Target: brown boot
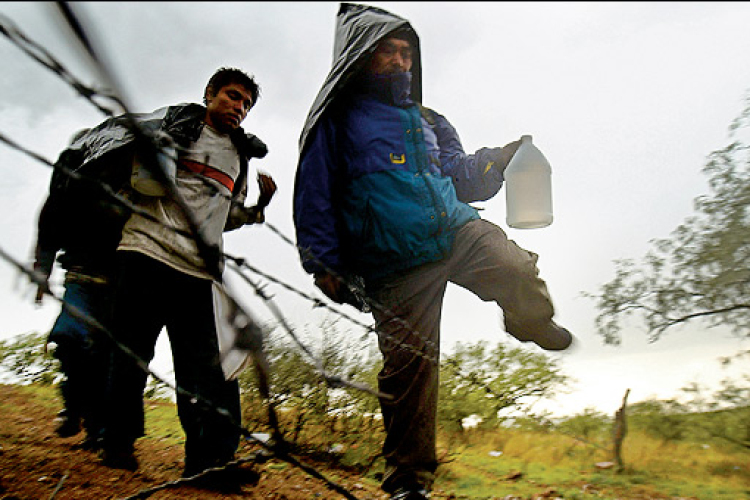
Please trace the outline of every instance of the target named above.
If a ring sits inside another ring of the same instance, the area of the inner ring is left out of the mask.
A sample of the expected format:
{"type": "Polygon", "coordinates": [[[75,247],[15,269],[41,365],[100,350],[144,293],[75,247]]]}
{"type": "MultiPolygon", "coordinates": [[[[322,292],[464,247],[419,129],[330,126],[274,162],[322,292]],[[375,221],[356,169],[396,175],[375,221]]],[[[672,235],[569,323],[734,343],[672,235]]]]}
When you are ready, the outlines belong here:
{"type": "Polygon", "coordinates": [[[561,351],[569,348],[573,342],[574,338],[572,334],[565,328],[558,325],[553,321],[540,326],[528,327],[509,326],[509,322],[506,322],[506,329],[510,335],[522,342],[533,342],[545,350],[552,351],[561,351]]]}

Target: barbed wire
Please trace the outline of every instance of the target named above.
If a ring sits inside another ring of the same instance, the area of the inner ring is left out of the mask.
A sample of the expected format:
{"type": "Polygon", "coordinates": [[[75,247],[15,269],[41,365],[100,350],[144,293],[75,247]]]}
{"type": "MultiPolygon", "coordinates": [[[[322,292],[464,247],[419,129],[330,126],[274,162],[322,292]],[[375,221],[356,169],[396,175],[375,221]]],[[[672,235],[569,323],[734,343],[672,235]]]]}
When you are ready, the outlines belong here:
{"type": "MultiPolygon", "coordinates": [[[[0,141],[63,173],[80,182],[86,182],[97,189],[123,207],[170,231],[189,237],[194,237],[193,233],[161,221],[151,214],[132,202],[126,197],[114,191],[108,184],[101,182],[94,178],[72,170],[58,163],[53,163],[41,156],[19,145],[0,132],[0,141]]],[[[243,276],[257,291],[258,296],[264,299],[269,307],[298,345],[314,362],[318,367],[322,366],[321,361],[316,359],[312,353],[295,335],[269,297],[261,292],[257,285],[243,276]]],[[[330,374],[325,369],[320,369],[319,372],[331,386],[346,386],[366,391],[376,395],[384,395],[361,385],[330,374]]],[[[223,256],[227,257],[237,264],[237,271],[241,276],[240,267],[245,267],[259,273],[260,271],[249,265],[245,259],[230,256],[224,252],[223,256]]],[[[264,273],[262,275],[278,283],[283,283],[264,273]]],[[[49,289],[43,284],[44,293],[49,293],[49,289]]],[[[293,288],[287,285],[287,288],[293,288]]]]}
{"type": "MultiPolygon", "coordinates": [[[[115,99],[125,111],[124,117],[128,120],[129,129],[145,149],[148,156],[144,163],[150,163],[154,172],[167,188],[167,192],[176,201],[186,217],[193,237],[211,274],[221,278],[218,268],[218,259],[212,259],[211,249],[206,243],[197,220],[177,192],[175,184],[166,174],[157,160],[158,146],[138,125],[129,113],[122,99],[113,94],[105,96],[115,99]]],[[[61,301],[62,307],[71,312],[74,316],[106,334],[124,352],[135,359],[141,369],[180,394],[188,395],[194,404],[201,404],[228,419],[234,425],[238,427],[246,438],[254,439],[252,435],[234,420],[226,409],[216,407],[210,402],[175,385],[174,387],[150,370],[145,362],[137,357],[127,347],[116,341],[110,331],[96,320],[87,316],[51,292],[44,277],[20,264],[1,248],[0,256],[11,263],[26,275],[46,293],[61,301]]],[[[65,81],[70,84],[107,116],[112,116],[112,111],[95,103],[92,96],[101,95],[98,91],[81,85],[50,53],[24,35],[3,16],[0,20],[1,32],[22,48],[26,53],[59,75],[65,81]]],[[[286,451],[283,440],[278,440],[270,448],[274,455],[304,470],[315,477],[325,481],[330,487],[348,498],[357,499],[353,495],[312,468],[303,465],[286,451]]],[[[107,72],[85,36],[83,28],[67,5],[63,1],[58,4],[66,19],[106,76],[107,72]]],[[[24,152],[30,152],[2,135],[2,141],[24,152]]],[[[35,154],[30,155],[55,169],[56,165],[35,154]]],[[[273,429],[277,439],[281,438],[282,433],[276,425],[273,429]]],[[[334,383],[338,386],[346,383],[342,378],[337,377],[334,383]]],[[[111,189],[103,188],[108,195],[116,194],[111,189]]],[[[126,207],[138,211],[128,201],[126,207]]],[[[141,492],[138,497],[145,498],[146,492],[141,492]]],[[[125,201],[122,197],[114,196],[121,202],[125,201]]],[[[65,169],[66,175],[75,173],[65,169]]],[[[78,175],[78,179],[82,180],[83,176],[78,175]]],[[[267,447],[266,443],[256,440],[267,447]]],[[[253,358],[258,359],[257,352],[253,358]]],[[[266,379],[264,385],[269,385],[266,379]]]]}
{"type": "MultiPolygon", "coordinates": [[[[113,116],[113,112],[100,106],[94,99],[101,95],[116,102],[123,109],[127,109],[122,99],[113,93],[103,95],[101,91],[86,86],[77,79],[45,49],[28,38],[8,20],[8,27],[1,26],[7,21],[5,17],[0,15],[0,31],[7,36],[29,55],[55,73],[76,90],[86,99],[108,116],[113,116]],[[44,56],[38,56],[32,49],[44,56]]],[[[305,249],[297,248],[296,244],[273,226],[269,225],[273,232],[278,235],[281,239],[297,249],[306,259],[314,262],[320,267],[343,283],[346,287],[355,291],[367,304],[371,308],[375,308],[387,315],[401,322],[408,332],[413,332],[421,341],[426,343],[426,351],[438,352],[437,346],[433,342],[421,338],[415,330],[402,319],[368,297],[361,287],[330,268],[305,249]]],[[[63,2],[58,2],[66,19],[71,23],[74,31],[80,38],[82,43],[96,63],[105,69],[100,57],[96,53],[82,27],[69,7],[63,2]]],[[[385,340],[411,351],[415,355],[425,357],[425,353],[395,339],[391,338],[385,340]]],[[[146,166],[157,165],[155,174],[163,181],[171,184],[169,176],[165,175],[159,163],[153,160],[146,166]]],[[[432,363],[437,364],[439,360],[433,356],[426,356],[432,363]]],[[[141,129],[135,124],[131,124],[136,131],[141,129]]],[[[228,197],[231,203],[238,204],[236,200],[228,197]]],[[[28,150],[23,151],[30,154],[39,159],[38,155],[32,154],[28,150]]],[[[311,299],[320,306],[321,302],[317,299],[311,299]]],[[[371,331],[378,333],[373,327],[366,327],[371,331]]],[[[128,208],[134,210],[133,205],[128,202],[128,208]]],[[[0,136],[0,140],[8,142],[5,137],[0,136]]],[[[178,193],[174,192],[175,198],[180,199],[178,193]]],[[[151,150],[151,157],[155,156],[156,152],[151,150]]],[[[139,211],[139,215],[145,215],[144,211],[139,211]]],[[[172,185],[170,191],[175,191],[172,185]]],[[[199,225],[193,223],[190,227],[199,225]]],[[[202,238],[198,238],[199,245],[202,238]]],[[[219,195],[227,197],[220,192],[219,195]]],[[[359,322],[353,322],[362,326],[359,322]]]]}
{"type": "MultiPolygon", "coordinates": [[[[26,37],[16,27],[11,29],[3,29],[1,32],[16,42],[20,41],[34,48],[44,55],[45,59],[36,56],[28,50],[25,51],[39,62],[60,76],[65,81],[73,86],[80,94],[108,116],[112,116],[113,112],[98,105],[93,99],[100,94],[97,90],[87,87],[79,82],[64,66],[55,60],[53,56],[42,47],[36,44],[26,37]]],[[[129,128],[136,136],[136,140],[140,141],[146,145],[147,153],[150,157],[143,163],[151,166],[155,164],[154,172],[165,184],[169,193],[178,203],[181,199],[172,180],[164,173],[161,164],[155,159],[158,152],[156,141],[140,128],[136,122],[129,115],[122,99],[113,94],[109,94],[104,97],[113,99],[125,110],[129,128]]],[[[263,295],[261,290],[256,288],[256,292],[264,299],[286,330],[290,334],[297,344],[315,363],[319,374],[325,379],[327,384],[332,387],[348,387],[364,391],[377,396],[387,398],[391,396],[371,389],[365,385],[352,382],[338,376],[331,375],[324,370],[320,361],[315,359],[310,350],[301,343],[278,310],[268,297],[263,295]]],[[[13,147],[54,168],[61,168],[65,174],[80,181],[87,180],[85,176],[50,162],[34,152],[22,147],[0,133],[0,140],[13,147]]],[[[181,207],[185,213],[192,231],[186,232],[170,225],[166,228],[193,236],[199,246],[199,250],[206,256],[210,255],[210,249],[206,248],[205,243],[201,246],[203,241],[199,226],[191,215],[188,207],[181,203],[181,207]]],[[[110,186],[92,179],[87,179],[104,190],[106,194],[129,209],[159,224],[164,225],[125,198],[112,190],[110,186]]],[[[416,356],[425,357],[431,362],[437,364],[437,357],[430,357],[410,344],[404,344],[390,337],[386,337],[386,341],[390,341],[400,347],[408,349],[416,356]]],[[[179,393],[183,390],[178,386],[173,387],[148,369],[148,365],[142,360],[135,358],[138,365],[148,373],[158,380],[179,393]]],[[[351,289],[355,289],[362,297],[366,297],[363,291],[332,270],[328,269],[331,274],[335,276],[351,289]]],[[[84,44],[94,60],[99,61],[88,41],[84,39],[84,44]]],[[[78,34],[82,34],[83,30],[79,23],[75,23],[74,31],[78,34]]],[[[226,410],[221,408],[214,409],[229,419],[230,416],[226,410]]],[[[74,17],[71,11],[65,7],[65,14],[68,21],[74,17]]],[[[136,357],[126,347],[116,342],[119,348],[124,349],[129,355],[136,357]]],[[[245,261],[234,258],[238,265],[249,267],[245,261]]],[[[277,232],[283,239],[296,247],[294,243],[281,233],[277,232]]],[[[421,338],[407,323],[407,331],[421,338]]],[[[368,304],[377,308],[384,309],[370,299],[368,304]]],[[[277,427],[274,432],[281,437],[281,431],[277,427]]],[[[321,304],[321,300],[313,299],[316,306],[321,304]]],[[[395,320],[405,322],[397,316],[391,314],[395,320]]],[[[367,327],[369,331],[380,333],[372,327],[367,327]]],[[[200,401],[205,405],[211,407],[210,402],[200,401]]],[[[209,258],[203,258],[207,263],[213,261],[209,258]]],[[[259,370],[259,374],[264,374],[263,370],[259,370]]],[[[355,324],[363,325],[355,320],[355,324]]],[[[433,352],[437,352],[433,344],[433,352]]],[[[246,281],[246,277],[240,273],[246,281]]],[[[44,291],[49,293],[48,289],[44,291]]]]}
{"type": "Polygon", "coordinates": [[[124,106],[116,95],[106,92],[102,89],[94,89],[84,84],[73,75],[61,64],[42,46],[30,39],[18,29],[13,21],[4,15],[0,13],[0,32],[7,37],[26,54],[54,73],[93,105],[101,112],[107,116],[113,116],[119,112],[104,106],[95,101],[98,96],[115,103],[122,113],[124,106]]]}
{"type": "MultiPolygon", "coordinates": [[[[424,339],[408,322],[367,295],[359,283],[352,282],[329,267],[306,249],[301,248],[269,221],[263,224],[283,241],[296,249],[304,259],[311,261],[341,281],[344,285],[356,291],[371,309],[379,311],[390,320],[399,322],[406,332],[417,337],[425,345],[423,350],[382,333],[372,325],[365,324],[340,310],[332,307],[323,301],[299,290],[250,265],[246,259],[233,256],[223,253],[222,257],[230,260],[258,275],[287,289],[312,302],[315,307],[322,307],[377,335],[385,342],[409,351],[416,356],[422,357],[437,365],[439,361],[436,355],[431,356],[427,353],[439,353],[439,348],[434,342],[424,339]]],[[[114,192],[109,186],[94,179],[89,179],[101,187],[111,197],[130,210],[154,222],[183,235],[191,236],[190,233],[157,220],[124,197],[114,192]]],[[[64,81],[77,82],[76,87],[83,87],[52,55],[44,51],[50,67],[57,73],[65,76],[64,81]]],[[[477,385],[483,386],[487,393],[496,397],[501,397],[481,381],[461,373],[460,367],[452,365],[458,375],[477,385]]],[[[54,168],[59,167],[30,151],[10,142],[0,132],[0,139],[9,144],[54,168]]],[[[84,34],[82,42],[96,62],[106,71],[99,57],[84,34]]],[[[312,353],[295,336],[284,320],[280,319],[301,349],[313,359],[312,353]]],[[[67,19],[75,19],[74,15],[64,2],[60,2],[67,19]]],[[[3,33],[12,31],[21,39],[30,44],[34,44],[18,30],[3,30],[3,33]]],[[[89,89],[82,95],[89,99],[97,94],[97,90],[89,89]]],[[[339,377],[335,377],[330,380],[334,386],[347,383],[339,377]]],[[[63,168],[65,174],[78,179],[84,176],[63,168]]],[[[234,205],[242,205],[230,196],[219,192],[218,195],[227,198],[234,205]]],[[[83,34],[83,29],[76,20],[74,31],[83,34]]],[[[131,121],[129,125],[137,131],[141,130],[136,123],[131,121]]],[[[351,388],[365,389],[360,384],[350,383],[351,388]]],[[[275,306],[269,306],[275,313],[278,318],[280,313],[275,306]]],[[[162,173],[159,162],[153,161],[157,166],[157,174],[162,173]]],[[[124,107],[122,99],[110,96],[124,107]]],[[[147,133],[140,139],[147,142],[150,138],[147,133]]],[[[376,390],[364,389],[373,394],[380,394],[376,390]]],[[[199,231],[196,240],[202,239],[199,231]]],[[[174,192],[174,197],[179,198],[179,193],[174,192]]],[[[326,370],[318,370],[323,376],[326,370]]],[[[321,366],[320,361],[315,361],[317,366],[321,366]]],[[[35,45],[40,51],[44,48],[35,45]]],[[[258,293],[259,297],[264,297],[262,293],[258,293]]]]}
{"type": "MultiPolygon", "coordinates": [[[[208,244],[202,234],[201,227],[177,190],[174,181],[166,174],[157,158],[160,148],[157,138],[141,128],[133,118],[121,95],[114,91],[107,93],[84,85],[61,64],[43,47],[29,39],[5,16],[0,15],[0,31],[32,58],[56,74],[105,115],[112,118],[116,112],[96,102],[98,98],[111,101],[124,111],[124,117],[137,142],[145,148],[146,156],[144,163],[166,187],[168,193],[183,211],[188,222],[189,231],[165,224],[113,190],[111,186],[47,160],[40,155],[20,145],[0,132],[0,141],[65,174],[78,181],[96,184],[108,197],[129,210],[182,235],[193,238],[209,270],[220,280],[219,259],[225,259],[239,276],[252,287],[295,343],[312,361],[318,373],[330,387],[347,387],[369,393],[380,398],[391,397],[365,385],[344,379],[325,370],[323,364],[299,339],[269,295],[264,291],[263,287],[246,276],[241,270],[246,269],[310,301],[314,307],[324,307],[354,324],[378,335],[383,342],[392,344],[437,365],[440,347],[422,336],[403,319],[368,296],[361,285],[335,272],[306,250],[301,248],[272,224],[265,222],[265,226],[282,240],[295,248],[303,259],[313,260],[324,270],[338,279],[365,303],[360,311],[374,310],[399,323],[409,335],[413,335],[421,344],[421,348],[383,333],[373,326],[364,323],[319,299],[279,280],[249,264],[246,259],[222,253],[208,244]]],[[[151,371],[143,360],[138,359],[127,347],[117,342],[105,326],[88,317],[79,319],[94,323],[97,329],[104,331],[117,346],[133,357],[142,369],[177,393],[186,394],[206,408],[219,413],[240,429],[245,438],[258,442],[276,456],[304,470],[348,498],[356,498],[338,485],[330,481],[314,469],[302,464],[288,453],[270,399],[267,363],[261,351],[254,351],[253,355],[264,395],[269,403],[269,422],[275,435],[272,446],[254,438],[250,432],[234,420],[226,409],[215,407],[208,401],[184,390],[177,385],[173,386],[151,371]]],[[[58,2],[61,12],[89,54],[110,82],[114,80],[87,37],[84,29],[66,2],[58,2]]],[[[59,301],[77,317],[86,316],[52,293],[45,278],[20,264],[0,247],[0,256],[14,265],[45,291],[59,301]]],[[[164,488],[189,482],[192,478],[183,479],[141,491],[129,498],[144,498],[164,488]]],[[[457,365],[452,365],[459,375],[484,388],[489,394],[499,397],[486,383],[462,372],[457,365]]],[[[227,466],[258,459],[254,457],[229,462],[227,466]]],[[[232,204],[245,204],[219,192],[219,196],[226,196],[232,204]]]]}
{"type": "MultiPolygon", "coordinates": [[[[347,498],[356,499],[339,485],[328,479],[322,474],[313,468],[303,464],[288,452],[289,447],[283,438],[283,434],[278,426],[278,420],[273,413],[273,408],[266,390],[263,395],[267,401],[272,417],[269,423],[272,428],[274,438],[267,442],[256,437],[251,432],[236,421],[228,410],[218,407],[205,398],[184,389],[177,385],[173,385],[149,368],[148,364],[138,357],[127,347],[116,341],[110,329],[95,318],[87,314],[77,307],[48,290],[47,295],[58,301],[65,310],[75,318],[84,322],[88,326],[104,334],[138,364],[139,368],[161,383],[170,388],[178,394],[189,397],[192,403],[201,406],[204,411],[212,410],[228,420],[230,424],[239,430],[246,440],[251,440],[265,448],[272,456],[285,461],[303,470],[314,477],[323,481],[332,489],[339,492],[347,498]]],[[[40,273],[23,265],[0,247],[0,258],[6,260],[38,286],[46,288],[46,278],[40,273]]],[[[238,459],[227,463],[220,467],[208,469],[202,473],[168,484],[173,486],[195,481],[209,473],[218,471],[245,462],[258,459],[256,454],[252,458],[238,459]]],[[[147,491],[143,489],[131,498],[144,498],[164,488],[156,487],[147,491]]],[[[255,350],[252,357],[258,361],[258,365],[262,366],[263,353],[255,350]]],[[[267,381],[261,385],[267,387],[267,381]]]]}

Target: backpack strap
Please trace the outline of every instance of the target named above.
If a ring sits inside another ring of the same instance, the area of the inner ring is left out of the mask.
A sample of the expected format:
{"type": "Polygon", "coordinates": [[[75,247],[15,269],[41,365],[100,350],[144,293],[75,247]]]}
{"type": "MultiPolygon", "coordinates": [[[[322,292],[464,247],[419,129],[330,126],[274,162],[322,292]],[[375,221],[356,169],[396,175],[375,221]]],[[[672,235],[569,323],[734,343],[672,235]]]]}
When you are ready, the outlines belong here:
{"type": "Polygon", "coordinates": [[[436,123],[435,112],[431,109],[427,107],[422,105],[421,103],[417,103],[420,113],[425,120],[433,127],[436,123]]]}

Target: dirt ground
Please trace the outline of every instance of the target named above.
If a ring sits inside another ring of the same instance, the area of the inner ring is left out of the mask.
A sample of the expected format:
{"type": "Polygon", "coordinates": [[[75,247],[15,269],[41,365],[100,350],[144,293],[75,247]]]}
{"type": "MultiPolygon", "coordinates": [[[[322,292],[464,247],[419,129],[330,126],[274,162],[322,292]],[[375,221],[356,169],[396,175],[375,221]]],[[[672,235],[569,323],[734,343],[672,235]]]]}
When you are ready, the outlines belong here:
{"type": "MultiPolygon", "coordinates": [[[[183,469],[184,448],[156,437],[145,436],[136,443],[136,454],[141,467],[135,472],[112,469],[102,466],[95,452],[77,449],[84,435],[61,439],[54,431],[54,419],[60,407],[58,402],[41,399],[24,387],[0,384],[0,500],[127,500],[134,499],[173,500],[253,499],[276,500],[334,500],[355,498],[359,500],[384,500],[389,497],[379,489],[379,484],[355,471],[345,469],[331,460],[326,461],[294,455],[302,464],[315,470],[347,492],[347,496],[333,489],[323,480],[283,460],[272,458],[260,463],[245,463],[242,467],[254,473],[255,481],[242,486],[241,492],[229,494],[203,489],[187,484],[169,484],[179,480],[183,469]]],[[[615,497],[624,500],[697,500],[643,492],[623,491],[615,497]]],[[[236,456],[243,458],[250,457],[261,448],[257,445],[243,444],[236,456]]],[[[437,489],[431,493],[433,500],[454,500],[461,498],[450,492],[437,489]]],[[[549,500],[558,498],[553,488],[540,488],[540,492],[531,498],[549,500]]],[[[594,498],[601,495],[586,490],[587,485],[580,483],[581,491],[594,498]]],[[[492,499],[514,499],[518,497],[502,495],[492,499]]]]}
{"type": "MultiPolygon", "coordinates": [[[[183,468],[183,448],[147,438],[138,441],[136,454],[140,464],[138,472],[110,469],[101,465],[95,452],[75,448],[84,435],[62,439],[55,434],[53,422],[57,409],[40,404],[17,386],[0,384],[0,500],[92,500],[146,498],[157,500],[174,499],[189,500],[240,499],[299,500],[348,498],[328,487],[325,482],[286,462],[273,458],[261,464],[243,464],[242,468],[251,468],[260,475],[256,483],[243,485],[241,493],[225,494],[186,485],[174,485],[146,494],[151,490],[179,479],[183,468]]],[[[375,484],[352,472],[326,464],[296,457],[308,466],[312,467],[360,500],[381,500],[388,497],[375,484]]],[[[249,456],[255,450],[249,444],[238,452],[239,457],[249,456]]]]}

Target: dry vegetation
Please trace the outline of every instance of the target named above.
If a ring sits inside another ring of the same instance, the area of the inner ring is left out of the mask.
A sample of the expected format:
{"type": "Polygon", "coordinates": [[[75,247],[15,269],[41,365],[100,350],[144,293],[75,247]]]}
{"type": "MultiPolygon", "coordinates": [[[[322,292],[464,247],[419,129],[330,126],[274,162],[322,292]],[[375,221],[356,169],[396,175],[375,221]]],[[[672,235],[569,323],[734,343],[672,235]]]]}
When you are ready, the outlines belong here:
{"type": "MultiPolygon", "coordinates": [[[[640,437],[627,440],[625,458],[629,471],[620,475],[607,471],[597,471],[595,466],[607,453],[560,434],[516,431],[508,429],[488,433],[480,431],[453,436],[438,444],[443,462],[432,500],[595,500],[737,500],[750,497],[750,468],[746,453],[739,451],[728,453],[694,443],[666,443],[640,437]],[[492,450],[502,450],[502,458],[492,458],[492,450]]],[[[49,386],[0,385],[0,500],[95,500],[139,498],[196,500],[227,499],[308,500],[347,498],[301,469],[279,459],[242,466],[257,473],[255,483],[243,485],[241,493],[229,494],[201,489],[184,484],[161,487],[179,479],[183,466],[183,446],[174,407],[171,403],[150,401],[147,413],[148,434],[137,443],[137,455],[142,467],[135,473],[102,467],[95,453],[75,448],[83,437],[61,438],[55,434],[53,420],[60,406],[55,389],[49,386]],[[160,487],[150,495],[137,495],[160,487]]],[[[359,500],[385,500],[388,496],[381,491],[372,471],[343,467],[340,462],[320,452],[294,455],[303,463],[319,472],[359,500]]],[[[246,442],[238,453],[239,457],[250,457],[257,447],[246,442]]],[[[360,447],[363,457],[374,453],[360,447]]],[[[359,446],[367,441],[360,435],[359,446]]]]}
{"type": "MultiPolygon", "coordinates": [[[[59,405],[55,400],[47,400],[22,386],[0,385],[0,423],[0,500],[36,500],[53,498],[59,500],[96,500],[129,498],[142,491],[179,479],[182,471],[183,447],[167,440],[148,437],[138,441],[137,454],[141,466],[138,472],[115,470],[101,466],[94,452],[75,449],[83,437],[61,438],[55,434],[53,421],[59,405]]],[[[160,490],[148,497],[156,500],[177,499],[185,500],[236,499],[300,500],[345,498],[326,486],[324,482],[285,462],[273,459],[261,464],[243,464],[254,469],[260,474],[257,483],[243,486],[241,494],[223,494],[184,485],[160,490]]],[[[386,497],[379,489],[377,483],[365,480],[356,473],[319,461],[308,460],[306,464],[315,468],[360,499],[379,500],[386,497]]],[[[245,445],[238,455],[243,457],[253,451],[252,445],[245,445]]]]}

